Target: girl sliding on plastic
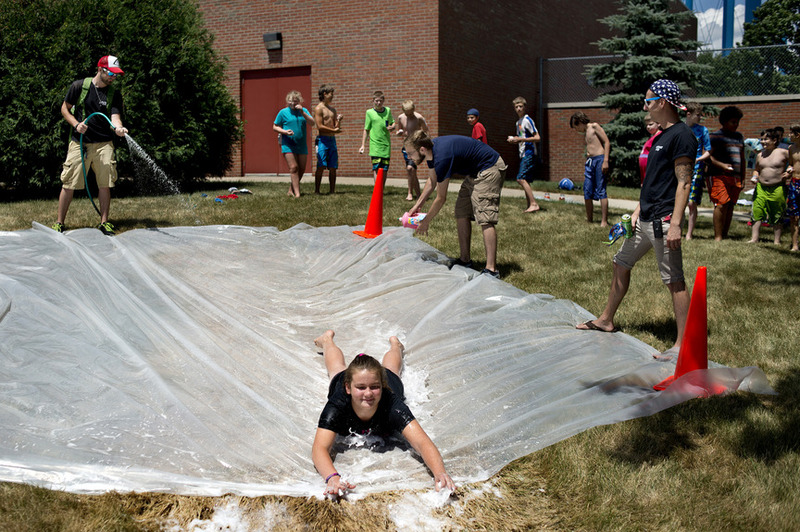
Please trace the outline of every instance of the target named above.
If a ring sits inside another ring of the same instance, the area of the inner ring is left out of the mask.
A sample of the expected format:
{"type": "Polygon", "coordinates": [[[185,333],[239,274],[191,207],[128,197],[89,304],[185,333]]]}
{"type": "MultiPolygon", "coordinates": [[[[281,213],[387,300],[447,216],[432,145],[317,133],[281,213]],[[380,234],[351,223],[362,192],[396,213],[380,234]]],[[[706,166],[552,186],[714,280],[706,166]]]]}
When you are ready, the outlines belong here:
{"type": "Polygon", "coordinates": [[[312,459],[317,470],[326,482],[325,495],[339,496],[356,486],[344,481],[334,467],[330,452],[337,434],[345,435],[370,433],[377,435],[388,435],[399,431],[421,456],[433,475],[437,492],[442,488],[455,489],[455,485],[446,471],[438,449],[416,420],[404,402],[404,388],[399,376],[402,366],[404,347],[396,336],[389,337],[390,348],[384,356],[382,364],[369,355],[359,353],[346,368],[343,353],[333,340],[334,331],[328,330],[313,342],[322,349],[328,374],[331,380],[328,395],[328,401],[321,415],[312,448],[312,459]]]}

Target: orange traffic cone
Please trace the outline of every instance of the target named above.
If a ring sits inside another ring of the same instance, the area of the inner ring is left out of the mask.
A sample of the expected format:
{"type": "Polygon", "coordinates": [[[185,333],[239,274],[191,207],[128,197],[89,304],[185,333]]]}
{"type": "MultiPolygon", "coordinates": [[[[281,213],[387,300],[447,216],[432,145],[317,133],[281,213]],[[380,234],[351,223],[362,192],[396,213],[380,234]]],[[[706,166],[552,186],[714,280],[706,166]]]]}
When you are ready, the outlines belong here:
{"type": "Polygon", "coordinates": [[[674,375],[654,386],[655,390],[664,390],[676,379],[689,372],[700,369],[708,369],[707,348],[707,268],[701,265],[697,271],[686,322],[685,328],[674,375]]]}
{"type": "Polygon", "coordinates": [[[367,238],[374,238],[382,234],[383,198],[384,167],[377,170],[378,171],[366,222],[365,227],[363,231],[353,231],[354,234],[367,238]]]}

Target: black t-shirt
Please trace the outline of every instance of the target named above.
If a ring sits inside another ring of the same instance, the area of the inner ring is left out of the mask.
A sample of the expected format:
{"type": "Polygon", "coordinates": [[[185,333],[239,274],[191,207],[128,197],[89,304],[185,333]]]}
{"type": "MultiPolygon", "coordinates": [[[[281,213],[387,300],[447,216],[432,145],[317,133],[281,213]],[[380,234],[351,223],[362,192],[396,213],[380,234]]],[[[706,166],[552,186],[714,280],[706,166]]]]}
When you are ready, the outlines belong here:
{"type": "Polygon", "coordinates": [[[690,157],[693,164],[697,151],[697,140],[691,129],[684,122],[678,122],[665,130],[654,141],[647,160],[647,169],[640,196],[640,217],[641,221],[647,222],[662,218],[672,213],[674,209],[677,180],[674,170],[674,163],[676,159],[683,157],[690,157]]]}
{"type": "Polygon", "coordinates": [[[352,434],[368,434],[384,437],[388,437],[402,431],[415,418],[404,402],[404,389],[400,378],[392,372],[387,370],[387,378],[390,389],[384,389],[376,412],[370,421],[366,422],[359,419],[352,407],[351,396],[346,393],[343,380],[345,372],[343,371],[334,376],[329,386],[328,401],[322,412],[317,427],[329,430],[345,436],[352,434]]]}
{"type": "MultiPolygon", "coordinates": [[[[101,112],[110,118],[112,114],[122,114],[122,96],[118,88],[114,89],[113,100],[109,106],[107,98],[110,85],[103,88],[98,88],[91,83],[83,105],[76,107],[82,91],[83,78],[72,82],[63,101],[73,106],[75,119],[82,121],[88,116],[95,112],[101,112]]],[[[105,142],[113,140],[115,135],[108,123],[103,117],[95,116],[87,123],[88,129],[84,136],[83,143],[105,142]]],[[[80,134],[73,130],[72,137],[76,142],[80,142],[80,134]]]]}

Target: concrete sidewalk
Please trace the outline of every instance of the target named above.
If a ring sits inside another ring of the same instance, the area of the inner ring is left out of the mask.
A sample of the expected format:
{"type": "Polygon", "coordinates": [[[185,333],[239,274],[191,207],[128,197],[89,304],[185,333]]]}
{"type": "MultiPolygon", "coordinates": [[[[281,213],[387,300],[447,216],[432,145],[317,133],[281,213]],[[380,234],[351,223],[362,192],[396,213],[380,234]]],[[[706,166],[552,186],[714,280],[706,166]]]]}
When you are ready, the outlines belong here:
{"type": "MultiPolygon", "coordinates": [[[[249,174],[239,177],[209,178],[209,182],[220,182],[243,181],[258,182],[287,183],[291,180],[289,174],[249,174]]],[[[609,198],[609,208],[633,212],[638,202],[633,200],[629,200],[609,198]]],[[[514,183],[507,181],[504,186],[501,193],[502,197],[524,198],[524,191],[514,183]]],[[[358,178],[337,176],[337,185],[351,185],[372,186],[372,180],[368,178],[358,178]]],[[[404,178],[387,178],[386,187],[407,189],[407,180],[404,178]]],[[[566,203],[571,203],[584,205],[584,199],[582,195],[572,194],[564,194],[566,203]]],[[[709,217],[713,216],[713,208],[700,206],[697,215],[709,217]]],[[[461,185],[459,181],[449,183],[448,192],[457,193],[461,185]]],[[[745,213],[734,212],[735,219],[745,221],[749,220],[749,215],[745,213]]],[[[534,191],[534,197],[539,201],[549,201],[544,199],[545,191],[534,191]]],[[[550,193],[551,197],[550,201],[559,201],[559,192],[550,193]]],[[[327,190],[328,181],[327,174],[323,179],[322,190],[327,190]]],[[[306,183],[314,179],[313,175],[305,174],[306,183]]],[[[420,179],[420,185],[424,187],[426,179],[420,179]]]]}

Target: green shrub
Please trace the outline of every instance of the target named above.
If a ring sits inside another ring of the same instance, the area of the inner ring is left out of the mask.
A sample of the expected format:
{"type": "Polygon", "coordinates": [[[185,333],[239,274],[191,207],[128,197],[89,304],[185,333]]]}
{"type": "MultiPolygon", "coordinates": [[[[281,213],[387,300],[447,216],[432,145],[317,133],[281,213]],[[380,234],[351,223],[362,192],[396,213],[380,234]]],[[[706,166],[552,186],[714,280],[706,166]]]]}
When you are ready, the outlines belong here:
{"type": "MultiPolygon", "coordinates": [[[[104,55],[118,55],[126,75],[116,82],[124,97],[123,122],[132,136],[172,179],[183,188],[200,177],[223,174],[231,166],[233,149],[243,134],[237,106],[224,84],[224,61],[212,48],[212,35],[205,28],[196,4],[187,0],[0,0],[0,108],[4,118],[0,125],[0,181],[17,190],[32,191],[57,188],[61,164],[65,155],[69,132],[59,110],[69,85],[73,80],[95,75],[97,60],[104,55]]],[[[127,149],[118,151],[121,175],[131,175],[132,167],[127,149]]]]}

